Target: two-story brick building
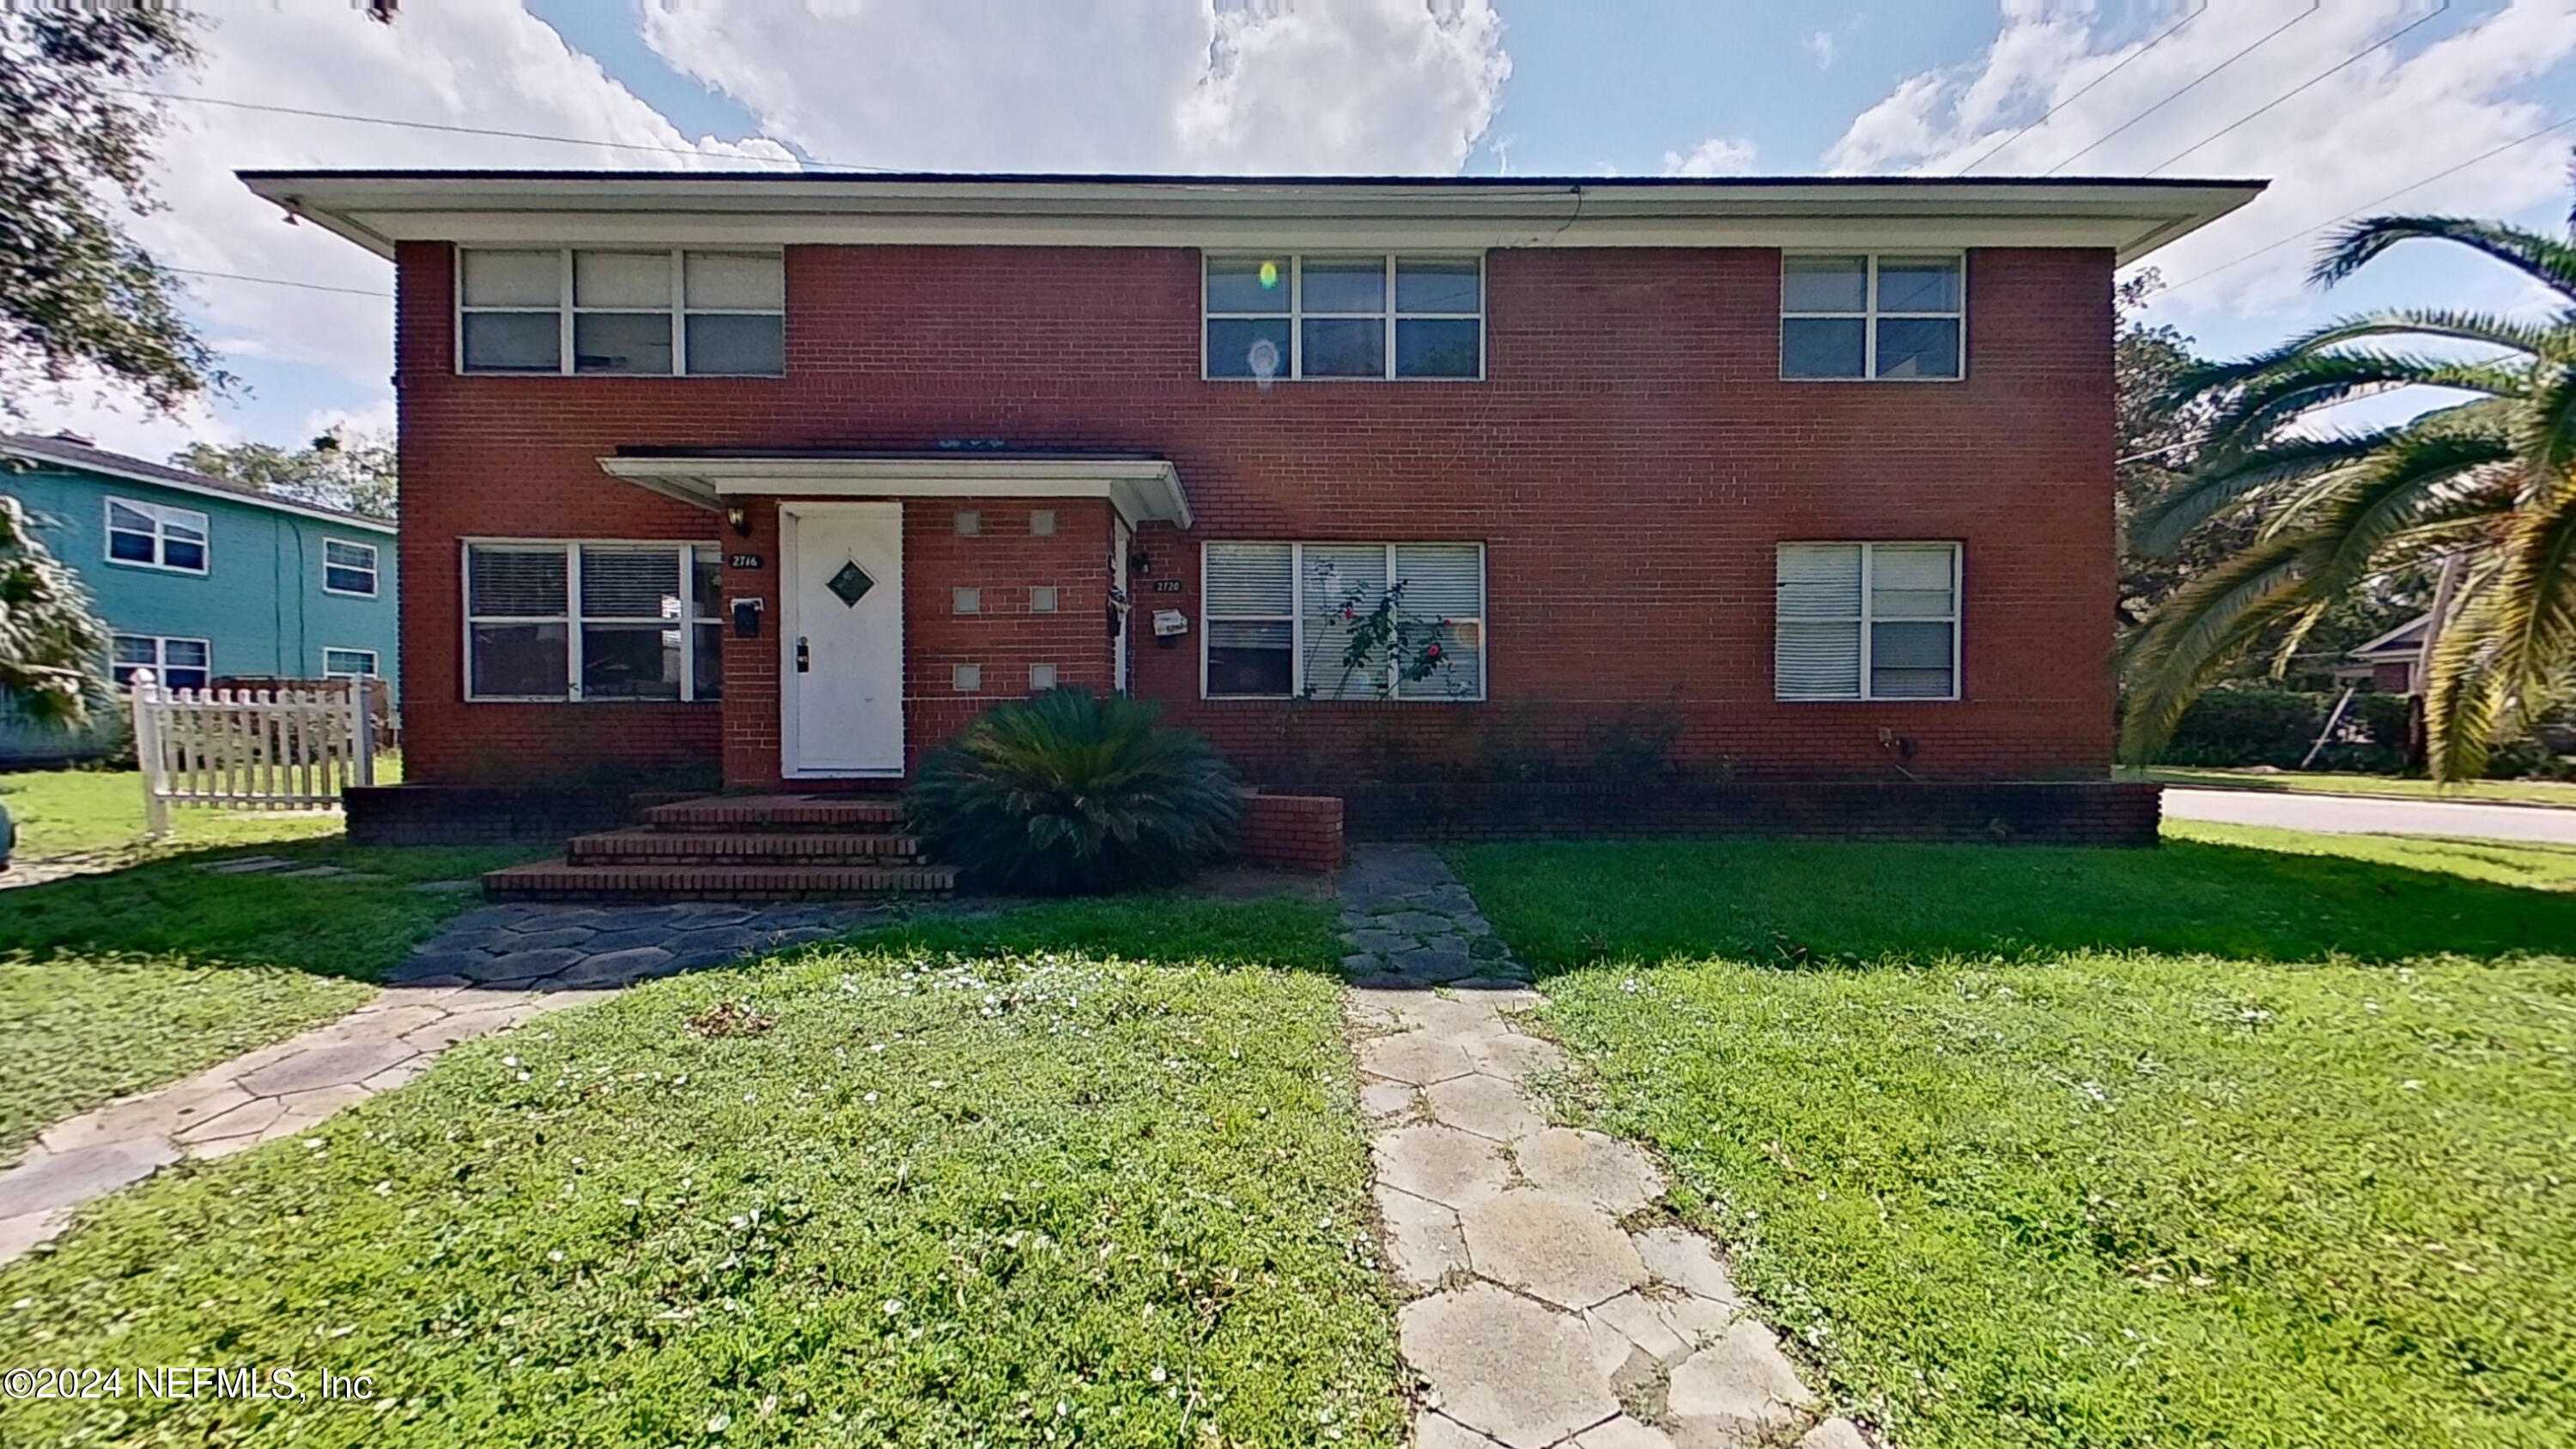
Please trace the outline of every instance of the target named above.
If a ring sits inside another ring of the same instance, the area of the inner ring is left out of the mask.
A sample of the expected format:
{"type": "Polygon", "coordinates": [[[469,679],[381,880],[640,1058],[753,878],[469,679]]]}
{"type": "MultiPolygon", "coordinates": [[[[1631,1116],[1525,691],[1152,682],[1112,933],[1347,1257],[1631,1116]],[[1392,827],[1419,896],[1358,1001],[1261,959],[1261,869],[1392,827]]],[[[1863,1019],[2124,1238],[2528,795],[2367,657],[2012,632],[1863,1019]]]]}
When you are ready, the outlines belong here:
{"type": "Polygon", "coordinates": [[[498,784],[697,764],[744,788],[893,780],[981,708],[1057,684],[1130,689],[1212,736],[1253,780],[1313,784],[1518,750],[1573,762],[1624,721],[1667,721],[1678,757],[1754,777],[2103,778],[2113,738],[2113,271],[2252,198],[2254,182],[1773,178],[1729,181],[255,172],[254,191],[397,262],[404,681],[411,781],[498,784]],[[1354,658],[1351,643],[1388,596],[1407,651],[1354,658]]]}

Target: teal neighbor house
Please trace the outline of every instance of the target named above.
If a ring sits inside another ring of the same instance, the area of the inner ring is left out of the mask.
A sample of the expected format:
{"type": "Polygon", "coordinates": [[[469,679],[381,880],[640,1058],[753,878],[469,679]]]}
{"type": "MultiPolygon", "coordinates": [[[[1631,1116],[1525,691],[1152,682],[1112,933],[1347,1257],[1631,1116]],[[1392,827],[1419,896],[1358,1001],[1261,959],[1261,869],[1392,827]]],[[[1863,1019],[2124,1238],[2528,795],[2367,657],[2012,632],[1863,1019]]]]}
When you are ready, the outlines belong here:
{"type": "MultiPolygon", "coordinates": [[[[224,679],[397,674],[394,524],[246,490],[196,473],[101,450],[80,437],[0,434],[0,492],[19,498],[54,555],[80,573],[113,637],[104,667],[120,685],[146,667],[176,687],[199,688],[224,679]]],[[[99,738],[66,735],[11,716],[0,719],[0,766],[55,761],[98,752],[99,738]]]]}

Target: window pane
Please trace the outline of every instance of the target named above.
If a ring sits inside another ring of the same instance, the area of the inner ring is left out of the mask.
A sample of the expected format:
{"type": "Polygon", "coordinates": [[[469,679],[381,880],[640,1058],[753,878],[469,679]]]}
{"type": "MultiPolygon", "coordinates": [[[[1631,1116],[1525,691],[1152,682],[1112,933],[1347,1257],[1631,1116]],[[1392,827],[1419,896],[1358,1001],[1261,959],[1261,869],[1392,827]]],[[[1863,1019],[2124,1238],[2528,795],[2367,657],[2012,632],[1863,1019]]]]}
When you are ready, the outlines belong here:
{"type": "Polygon", "coordinates": [[[1385,597],[1388,587],[1386,548],[1373,545],[1307,545],[1301,552],[1306,659],[1305,688],[1316,698],[1377,698],[1385,695],[1388,678],[1385,652],[1373,649],[1354,657],[1360,618],[1376,610],[1385,597]]]}
{"type": "Polygon", "coordinates": [[[739,310],[778,310],[783,308],[783,257],[776,255],[689,252],[684,256],[686,305],[692,308],[739,310]]]}
{"type": "Polygon", "coordinates": [[[1953,626],[1949,623],[1901,622],[1873,624],[1871,640],[1871,693],[1878,698],[1920,698],[1945,697],[1952,692],[1951,647],[1953,626]]]}
{"type": "Polygon", "coordinates": [[[1783,313],[1860,312],[1866,309],[1867,261],[1865,257],[1833,257],[1791,256],[1783,258],[1783,313]]]}
{"type": "Polygon", "coordinates": [[[467,250],[464,254],[464,304],[469,307],[521,307],[554,308],[560,304],[560,255],[551,251],[505,251],[467,250]]]}
{"type": "Polygon", "coordinates": [[[574,254],[575,302],[584,308],[670,309],[670,279],[670,259],[667,253],[581,252],[574,254]]]}
{"type": "Polygon", "coordinates": [[[374,572],[331,565],[325,568],[325,587],[336,592],[373,595],[377,590],[374,572]]]}
{"type": "Polygon", "coordinates": [[[567,628],[561,623],[545,624],[476,624],[471,630],[470,691],[477,696],[525,696],[561,698],[567,694],[567,628]]]}
{"type": "Polygon", "coordinates": [[[694,375],[782,376],[784,316],[704,314],[687,317],[688,371],[694,375]]]}
{"type": "Polygon", "coordinates": [[[1384,324],[1376,318],[1333,319],[1308,319],[1304,322],[1301,377],[1379,377],[1384,375],[1384,324]]]}
{"type": "Polygon", "coordinates": [[[1292,692],[1292,625],[1287,622],[1265,623],[1213,621],[1208,623],[1208,692],[1211,696],[1244,695],[1284,696],[1292,692]]]}
{"type": "Polygon", "coordinates": [[[1784,378],[1857,378],[1865,375],[1865,322],[1860,319],[1817,319],[1792,317],[1783,319],[1781,373],[1784,378]]]}
{"type": "Polygon", "coordinates": [[[122,665],[150,667],[157,664],[158,640],[152,636],[118,634],[112,637],[113,661],[122,665]]]}
{"type": "Polygon", "coordinates": [[[165,538],[202,542],[205,537],[206,516],[200,513],[165,511],[161,517],[160,530],[165,538]]]}
{"type": "Polygon", "coordinates": [[[1284,619],[1293,614],[1292,547],[1285,544],[1210,543],[1205,548],[1205,612],[1210,616],[1265,616],[1284,619]]]}
{"type": "Polygon", "coordinates": [[[666,375],[672,371],[672,315],[666,311],[659,313],[581,313],[574,318],[576,372],[666,375]]]}
{"type": "Polygon", "coordinates": [[[722,551],[711,546],[691,550],[691,582],[694,611],[701,619],[722,619],[722,551]]]}
{"type": "Polygon", "coordinates": [[[585,618],[676,619],[680,612],[679,550],[673,549],[635,549],[587,546],[581,550],[582,613],[585,618]]]}
{"type": "Polygon", "coordinates": [[[1947,546],[1882,545],[1875,550],[1871,563],[1872,615],[1879,618],[1912,618],[1945,617],[1953,613],[1953,549],[1947,546]]]}
{"type": "Polygon", "coordinates": [[[1207,312],[1286,313],[1290,308],[1289,291],[1290,261],[1285,257],[1251,258],[1211,258],[1206,263],[1206,308],[1207,312]]]}
{"type": "Polygon", "coordinates": [[[529,371],[550,373],[559,371],[560,348],[559,315],[553,312],[537,313],[467,313],[464,318],[464,367],[476,371],[529,371]]]}
{"type": "Polygon", "coordinates": [[[582,683],[584,699],[627,698],[679,699],[679,632],[653,624],[585,624],[582,631],[583,671],[582,683]]]}
{"type": "Polygon", "coordinates": [[[376,674],[377,670],[377,657],[372,651],[330,648],[323,652],[323,668],[326,675],[376,674]]]}
{"type": "Polygon", "coordinates": [[[152,517],[124,504],[110,501],[108,505],[109,525],[111,529],[147,532],[153,531],[154,523],[152,517]]]}
{"type": "Polygon", "coordinates": [[[203,572],[206,567],[206,550],[204,544],[165,539],[162,550],[162,562],[170,568],[203,572]]]}
{"type": "Polygon", "coordinates": [[[1242,320],[1210,319],[1206,324],[1207,376],[1214,377],[1276,378],[1288,376],[1290,323],[1283,317],[1275,319],[1242,320]]]}
{"type": "Polygon", "coordinates": [[[187,639],[163,639],[162,644],[162,658],[165,666],[205,668],[210,663],[210,649],[207,641],[187,639]]]}
{"type": "Polygon", "coordinates": [[[1399,377],[1476,377],[1480,370],[1481,326],[1476,320],[1400,320],[1396,324],[1396,372],[1399,377]]]}
{"type": "Polygon", "coordinates": [[[1385,260],[1381,257],[1331,258],[1304,258],[1300,267],[1301,305],[1306,313],[1381,312],[1385,310],[1385,260]]]}
{"type": "Polygon", "coordinates": [[[1396,264],[1396,304],[1398,312],[1478,313],[1481,309],[1481,264],[1473,259],[1447,260],[1412,260],[1399,258],[1396,264]]]}
{"type": "Polygon", "coordinates": [[[1961,263],[1957,258],[1909,258],[1881,257],[1879,262],[1878,283],[1878,309],[1882,312],[1959,312],[1961,263]]]}
{"type": "Polygon", "coordinates": [[[149,563],[157,561],[155,539],[147,533],[132,533],[114,530],[109,536],[109,557],[123,561],[149,563]]]}
{"type": "Polygon", "coordinates": [[[1405,614],[1430,619],[1480,616],[1483,611],[1482,551],[1474,544],[1406,544],[1395,546],[1396,574],[1403,587],[1401,606],[1405,614]]]}
{"type": "Polygon", "coordinates": [[[1778,547],[1776,559],[1776,613],[1783,618],[1856,619],[1860,612],[1861,547],[1856,544],[1785,544],[1778,547]]]}
{"type": "Polygon", "coordinates": [[[722,649],[723,627],[720,623],[702,623],[693,626],[696,652],[693,663],[695,698],[702,701],[722,699],[722,649]]]}
{"type": "Polygon", "coordinates": [[[1805,623],[1783,618],[1776,625],[1775,693],[1782,699],[1842,699],[1859,697],[1859,623],[1805,623]]]}
{"type": "Polygon", "coordinates": [[[1482,696],[1482,625],[1472,621],[1452,624],[1440,630],[1436,642],[1439,652],[1430,675],[1420,680],[1398,679],[1397,696],[1407,699],[1472,699],[1482,696]]]}
{"type": "Polygon", "coordinates": [[[522,550],[476,547],[470,553],[471,614],[477,617],[542,617],[564,615],[568,602],[566,555],[562,549],[522,550]]]}
{"type": "Polygon", "coordinates": [[[210,671],[203,668],[171,667],[163,671],[161,681],[164,686],[172,689],[202,691],[210,686],[210,671]]]}
{"type": "Polygon", "coordinates": [[[1920,319],[1882,318],[1878,324],[1878,376],[1885,378],[1951,378],[1959,375],[1959,322],[1954,319],[1920,319]]]}
{"type": "Polygon", "coordinates": [[[375,566],[377,554],[372,546],[353,544],[335,540],[325,540],[325,558],[331,565],[372,571],[375,566]]]}

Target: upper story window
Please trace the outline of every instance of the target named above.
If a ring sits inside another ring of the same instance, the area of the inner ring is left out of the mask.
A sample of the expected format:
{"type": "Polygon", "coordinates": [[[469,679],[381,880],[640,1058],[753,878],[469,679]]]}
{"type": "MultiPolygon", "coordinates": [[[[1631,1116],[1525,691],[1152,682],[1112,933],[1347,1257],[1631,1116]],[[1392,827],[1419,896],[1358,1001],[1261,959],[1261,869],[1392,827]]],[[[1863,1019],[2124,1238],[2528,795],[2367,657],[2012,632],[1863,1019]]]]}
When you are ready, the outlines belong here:
{"type": "Polygon", "coordinates": [[[375,598],[379,591],[378,568],[378,550],[376,545],[326,538],[324,545],[324,585],[328,593],[375,598]]]}
{"type": "Polygon", "coordinates": [[[1478,379],[1483,373],[1482,260],[1480,256],[1286,255],[1209,255],[1204,262],[1204,376],[1213,379],[1478,379]]]}
{"type": "Polygon", "coordinates": [[[784,374],[784,255],[770,251],[466,249],[460,252],[459,369],[472,373],[616,375],[777,376],[784,374]]]}
{"type": "Polygon", "coordinates": [[[1784,379],[1956,380],[1964,374],[1964,258],[1959,255],[1792,255],[1783,256],[1781,374],[1784,379]]]}
{"type": "Polygon", "coordinates": [[[208,572],[208,518],[204,512],[110,497],[105,502],[108,559],[113,562],[199,574],[208,572]]]}

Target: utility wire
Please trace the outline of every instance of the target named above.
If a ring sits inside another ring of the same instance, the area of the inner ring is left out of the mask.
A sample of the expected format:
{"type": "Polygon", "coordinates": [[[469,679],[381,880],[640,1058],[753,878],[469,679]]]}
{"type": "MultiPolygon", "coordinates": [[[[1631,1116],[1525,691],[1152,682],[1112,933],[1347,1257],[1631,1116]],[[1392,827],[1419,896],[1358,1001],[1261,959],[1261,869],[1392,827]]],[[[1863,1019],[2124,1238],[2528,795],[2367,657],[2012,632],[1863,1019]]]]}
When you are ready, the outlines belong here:
{"type": "Polygon", "coordinates": [[[2435,9],[2391,34],[2191,146],[2167,158],[2142,174],[2152,176],[2329,78],[2390,45],[2412,31],[2440,16],[2451,8],[2452,0],[2441,0],[2435,9]]]}
{"type": "Polygon", "coordinates": [[[2316,14],[2321,7],[2322,0],[2310,0],[2308,8],[2231,55],[2223,61],[2047,169],[2042,175],[2052,175],[2110,140],[2218,74],[2278,36],[2316,14]]]}
{"type": "Polygon", "coordinates": [[[2010,145],[2024,134],[2045,122],[2183,28],[2207,9],[2207,0],[2201,0],[2193,9],[2173,25],[2104,71],[2030,122],[2013,130],[1986,151],[1962,166],[1956,174],[1963,175],[2010,145]]]}
{"type": "Polygon", "coordinates": [[[163,270],[184,275],[296,288],[307,290],[382,298],[391,298],[394,294],[381,290],[354,288],[243,274],[173,266],[163,270]]]}
{"type": "Polygon", "coordinates": [[[2576,116],[2571,116],[2503,143],[2334,217],[2284,236],[2273,242],[2167,286],[2161,292],[2168,293],[2204,280],[2358,215],[2375,209],[2402,196],[2449,177],[2500,154],[2576,124],[2576,116]]]}

